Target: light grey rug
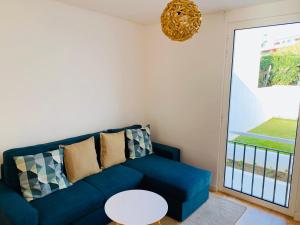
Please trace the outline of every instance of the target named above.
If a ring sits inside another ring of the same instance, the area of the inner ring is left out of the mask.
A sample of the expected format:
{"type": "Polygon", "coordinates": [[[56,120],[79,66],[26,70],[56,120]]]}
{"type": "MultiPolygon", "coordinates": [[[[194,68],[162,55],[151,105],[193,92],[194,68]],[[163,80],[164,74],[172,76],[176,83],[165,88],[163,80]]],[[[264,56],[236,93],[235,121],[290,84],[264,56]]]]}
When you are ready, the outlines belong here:
{"type": "Polygon", "coordinates": [[[246,210],[245,206],[239,204],[221,197],[211,194],[209,200],[185,221],[181,225],[234,225],[239,220],[246,210]]]}
{"type": "MultiPolygon", "coordinates": [[[[215,195],[214,194],[210,194],[209,200],[204,204],[188,218],[182,223],[176,221],[166,216],[161,222],[162,225],[235,225],[247,209],[246,206],[240,204],[215,195]]],[[[113,225],[113,223],[109,224],[113,225]]]]}

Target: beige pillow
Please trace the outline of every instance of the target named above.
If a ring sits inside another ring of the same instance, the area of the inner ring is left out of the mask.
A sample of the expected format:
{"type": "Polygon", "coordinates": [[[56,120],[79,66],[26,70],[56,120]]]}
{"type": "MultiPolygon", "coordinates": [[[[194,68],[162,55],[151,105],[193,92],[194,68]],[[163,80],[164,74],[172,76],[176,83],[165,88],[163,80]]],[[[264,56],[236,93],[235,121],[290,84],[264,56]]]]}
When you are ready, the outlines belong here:
{"type": "Polygon", "coordinates": [[[103,168],[107,168],[112,166],[118,164],[122,163],[126,161],[125,154],[125,135],[123,130],[122,132],[114,133],[100,133],[101,152],[100,156],[101,166],[103,168]]]}
{"type": "Polygon", "coordinates": [[[87,140],[77,143],[70,145],[62,146],[64,149],[64,159],[67,176],[69,181],[73,183],[77,181],[93,174],[95,174],[101,171],[99,167],[99,165],[97,161],[97,157],[95,147],[94,137],[92,137],[87,140]]]}

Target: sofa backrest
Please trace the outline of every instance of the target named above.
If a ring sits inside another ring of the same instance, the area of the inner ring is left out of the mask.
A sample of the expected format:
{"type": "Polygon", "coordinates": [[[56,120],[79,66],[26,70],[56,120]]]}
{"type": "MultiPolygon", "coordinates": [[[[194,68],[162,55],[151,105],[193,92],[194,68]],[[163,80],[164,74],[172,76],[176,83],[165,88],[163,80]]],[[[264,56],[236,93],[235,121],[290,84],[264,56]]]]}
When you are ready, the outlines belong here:
{"type": "MultiPolygon", "coordinates": [[[[8,150],[3,153],[3,164],[1,170],[2,178],[6,185],[18,192],[21,192],[20,187],[18,173],[13,157],[18,156],[31,155],[40,153],[57,149],[59,148],[59,145],[67,145],[72,144],[86,140],[94,135],[95,141],[95,146],[97,154],[99,156],[100,151],[100,131],[95,133],[87,134],[62,140],[49,143],[26,147],[12,149],[8,150]]],[[[112,133],[118,132],[127,129],[136,129],[141,127],[141,125],[135,125],[127,127],[114,129],[110,129],[105,131],[101,131],[101,132],[112,133]]],[[[98,156],[97,159],[100,160],[98,156]]]]}

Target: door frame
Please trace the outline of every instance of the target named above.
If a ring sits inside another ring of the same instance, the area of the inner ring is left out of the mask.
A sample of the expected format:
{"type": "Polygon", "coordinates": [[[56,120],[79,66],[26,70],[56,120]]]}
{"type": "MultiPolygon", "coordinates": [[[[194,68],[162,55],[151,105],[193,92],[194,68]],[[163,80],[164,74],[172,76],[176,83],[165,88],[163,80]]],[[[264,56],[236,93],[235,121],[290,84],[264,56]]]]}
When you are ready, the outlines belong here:
{"type": "Polygon", "coordinates": [[[289,208],[282,207],[241,193],[224,187],[225,162],[227,145],[228,126],[229,118],[231,86],[234,48],[234,38],[235,30],[268,26],[296,23],[300,22],[300,14],[295,14],[293,15],[281,16],[266,18],[246,20],[244,21],[228,23],[227,26],[226,44],[225,67],[223,78],[223,85],[221,121],[221,130],[220,145],[218,160],[218,184],[217,190],[233,196],[265,207],[282,213],[291,216],[295,216],[295,212],[297,204],[297,194],[299,198],[300,192],[299,194],[300,188],[297,186],[300,185],[300,120],[300,106],[299,108],[298,125],[294,160],[292,180],[291,190],[290,195],[289,208]]]}

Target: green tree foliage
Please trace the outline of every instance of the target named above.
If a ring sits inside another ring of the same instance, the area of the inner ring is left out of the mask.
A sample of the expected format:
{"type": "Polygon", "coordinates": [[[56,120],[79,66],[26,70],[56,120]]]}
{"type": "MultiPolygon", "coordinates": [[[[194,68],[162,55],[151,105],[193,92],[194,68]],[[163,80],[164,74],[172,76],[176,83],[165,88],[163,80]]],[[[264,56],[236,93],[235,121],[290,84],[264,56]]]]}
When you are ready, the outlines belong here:
{"type": "Polygon", "coordinates": [[[287,47],[279,49],[275,52],[268,55],[262,56],[260,66],[261,73],[260,74],[259,86],[264,86],[265,84],[266,74],[271,64],[272,68],[269,78],[267,82],[267,86],[278,85],[297,85],[299,82],[299,67],[296,66],[300,64],[300,41],[297,44],[287,47]]]}
{"type": "Polygon", "coordinates": [[[261,59],[260,69],[263,71],[267,71],[269,67],[272,63],[272,60],[274,58],[270,55],[265,55],[267,56],[263,56],[261,59]]]}

